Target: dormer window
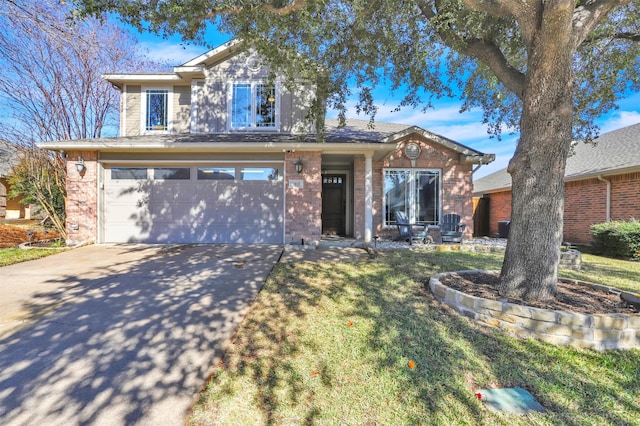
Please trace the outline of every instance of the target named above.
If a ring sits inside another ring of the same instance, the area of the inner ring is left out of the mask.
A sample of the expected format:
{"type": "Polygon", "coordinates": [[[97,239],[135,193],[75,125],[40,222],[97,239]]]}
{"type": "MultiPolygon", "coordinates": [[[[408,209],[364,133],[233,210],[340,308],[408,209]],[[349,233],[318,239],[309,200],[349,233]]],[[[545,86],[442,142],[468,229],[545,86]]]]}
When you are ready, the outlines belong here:
{"type": "Polygon", "coordinates": [[[231,97],[230,102],[230,128],[234,130],[242,129],[251,130],[278,130],[278,111],[279,105],[277,94],[276,86],[253,82],[249,83],[233,83],[230,92],[231,97]]]}
{"type": "Polygon", "coordinates": [[[169,91],[160,89],[146,90],[146,106],[145,129],[147,131],[168,131],[168,103],[169,91]]]}

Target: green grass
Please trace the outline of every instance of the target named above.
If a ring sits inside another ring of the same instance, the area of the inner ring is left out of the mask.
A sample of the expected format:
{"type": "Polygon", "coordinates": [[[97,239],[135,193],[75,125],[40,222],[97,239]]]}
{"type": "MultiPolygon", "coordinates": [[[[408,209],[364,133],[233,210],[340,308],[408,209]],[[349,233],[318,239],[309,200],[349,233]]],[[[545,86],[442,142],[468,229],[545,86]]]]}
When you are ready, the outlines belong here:
{"type": "Polygon", "coordinates": [[[0,249],[0,267],[44,257],[61,252],[59,250],[33,249],[26,250],[17,248],[8,248],[4,249],[0,249]]]}
{"type": "Polygon", "coordinates": [[[596,283],[604,284],[624,290],[640,292],[640,262],[607,258],[588,254],[582,254],[583,261],[583,265],[580,271],[562,270],[560,274],[564,277],[573,278],[596,283]]]}
{"type": "MultiPolygon", "coordinates": [[[[484,328],[444,307],[434,300],[423,284],[431,274],[442,271],[466,269],[500,269],[501,257],[458,252],[400,252],[386,254],[374,260],[355,263],[324,263],[278,264],[238,331],[223,363],[217,367],[189,422],[193,424],[259,425],[264,424],[386,424],[390,425],[441,424],[573,424],[640,424],[640,350],[599,352],[558,347],[533,340],[517,340],[499,331],[484,328]],[[497,415],[486,410],[473,394],[479,387],[526,387],[547,409],[546,413],[526,416],[497,415]],[[408,368],[409,361],[415,362],[415,369],[408,368]]],[[[625,275],[623,265],[585,256],[586,267],[581,279],[592,276],[604,283],[611,275],[610,270],[622,271],[621,284],[639,288],[637,271],[625,275]]]]}

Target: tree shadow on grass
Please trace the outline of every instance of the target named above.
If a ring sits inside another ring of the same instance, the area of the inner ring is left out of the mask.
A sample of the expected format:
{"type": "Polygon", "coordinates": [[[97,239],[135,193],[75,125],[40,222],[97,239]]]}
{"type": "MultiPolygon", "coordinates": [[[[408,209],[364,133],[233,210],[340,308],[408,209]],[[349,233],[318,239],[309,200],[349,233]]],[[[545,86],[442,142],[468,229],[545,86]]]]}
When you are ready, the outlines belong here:
{"type": "Polygon", "coordinates": [[[597,423],[629,424],[639,417],[640,355],[638,351],[601,353],[561,348],[531,340],[518,341],[499,331],[483,328],[435,301],[423,284],[431,274],[452,269],[495,269],[501,259],[464,253],[423,253],[390,254],[380,259],[352,264],[304,263],[277,267],[255,306],[236,336],[236,343],[215,375],[191,422],[219,422],[208,415],[224,412],[229,423],[247,420],[248,415],[261,424],[317,422],[335,423],[410,424],[479,423],[528,424],[532,422],[574,424],[597,423]],[[516,387],[529,389],[547,409],[546,413],[525,417],[493,414],[484,409],[473,393],[480,387],[516,387]],[[244,414],[233,408],[241,399],[245,401],[244,414]],[[224,385],[232,382],[237,385],[231,390],[224,385]],[[415,368],[408,367],[408,361],[414,361],[415,368]],[[613,366],[603,367],[606,359],[613,366]],[[375,387],[389,387],[385,392],[375,387]]]}

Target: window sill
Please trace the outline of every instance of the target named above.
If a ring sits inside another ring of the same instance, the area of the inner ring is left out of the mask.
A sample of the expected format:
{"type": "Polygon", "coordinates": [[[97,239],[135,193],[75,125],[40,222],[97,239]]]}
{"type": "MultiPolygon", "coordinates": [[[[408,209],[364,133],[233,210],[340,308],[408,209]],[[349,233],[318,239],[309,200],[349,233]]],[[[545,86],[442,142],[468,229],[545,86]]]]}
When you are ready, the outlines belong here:
{"type": "Polygon", "coordinates": [[[276,133],[280,132],[280,129],[276,128],[268,128],[248,127],[244,127],[242,128],[232,128],[228,129],[228,132],[233,133],[276,133]]]}

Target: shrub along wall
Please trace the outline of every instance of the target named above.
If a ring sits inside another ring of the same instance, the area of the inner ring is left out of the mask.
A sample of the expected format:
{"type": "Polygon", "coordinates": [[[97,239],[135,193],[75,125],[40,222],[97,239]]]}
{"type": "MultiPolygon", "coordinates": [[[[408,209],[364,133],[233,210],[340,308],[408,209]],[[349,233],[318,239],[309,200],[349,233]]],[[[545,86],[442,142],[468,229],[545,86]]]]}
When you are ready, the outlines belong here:
{"type": "Polygon", "coordinates": [[[597,224],[591,226],[591,233],[593,241],[593,248],[597,253],[609,256],[623,258],[640,259],[640,222],[634,220],[629,222],[621,221],[615,221],[597,224]]]}

